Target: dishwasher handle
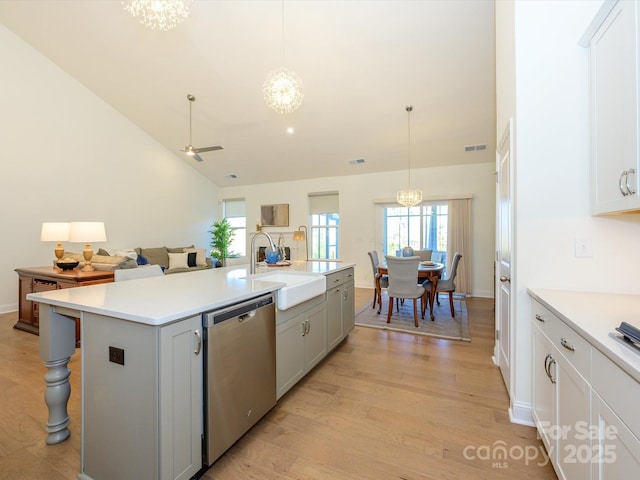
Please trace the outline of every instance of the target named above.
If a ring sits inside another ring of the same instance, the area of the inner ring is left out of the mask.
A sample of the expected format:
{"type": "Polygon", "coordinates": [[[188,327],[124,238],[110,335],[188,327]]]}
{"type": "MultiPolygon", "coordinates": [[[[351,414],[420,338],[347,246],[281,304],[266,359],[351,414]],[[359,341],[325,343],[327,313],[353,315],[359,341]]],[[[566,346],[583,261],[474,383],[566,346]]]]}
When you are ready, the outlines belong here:
{"type": "Polygon", "coordinates": [[[241,321],[253,317],[258,309],[274,304],[274,297],[273,293],[266,295],[232,305],[221,309],[203,313],[203,328],[209,328],[225,321],[237,318],[241,321]]]}

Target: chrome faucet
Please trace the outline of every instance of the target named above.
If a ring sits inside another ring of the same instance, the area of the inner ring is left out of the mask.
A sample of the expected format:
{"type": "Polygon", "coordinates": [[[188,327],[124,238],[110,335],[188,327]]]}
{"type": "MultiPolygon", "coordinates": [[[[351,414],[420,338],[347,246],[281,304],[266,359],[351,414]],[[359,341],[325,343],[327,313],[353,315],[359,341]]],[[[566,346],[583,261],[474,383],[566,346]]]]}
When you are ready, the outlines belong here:
{"type": "Polygon", "coordinates": [[[254,234],[251,240],[251,245],[250,250],[251,248],[250,263],[250,274],[254,274],[256,266],[255,245],[255,240],[257,236],[262,235],[266,236],[273,251],[278,251],[278,249],[274,243],[271,237],[268,233],[263,231],[259,231],[254,234]]]}

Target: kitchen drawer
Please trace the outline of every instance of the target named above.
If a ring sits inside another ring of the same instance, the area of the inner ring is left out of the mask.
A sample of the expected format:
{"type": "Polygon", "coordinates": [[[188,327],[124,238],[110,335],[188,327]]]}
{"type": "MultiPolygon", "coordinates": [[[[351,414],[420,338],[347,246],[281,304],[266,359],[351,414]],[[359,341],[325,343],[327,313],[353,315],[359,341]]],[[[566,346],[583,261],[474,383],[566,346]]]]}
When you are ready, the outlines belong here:
{"type": "Polygon", "coordinates": [[[638,399],[640,399],[640,384],[594,347],[592,355],[592,387],[626,425],[636,437],[640,438],[640,415],[638,415],[638,399]]]}
{"type": "Polygon", "coordinates": [[[539,303],[533,302],[533,309],[534,323],[539,327],[552,343],[561,353],[584,378],[589,382],[591,375],[591,350],[592,348],[588,342],[555,315],[539,303]]]}
{"type": "Polygon", "coordinates": [[[344,283],[344,275],[346,271],[339,271],[326,275],[326,284],[327,290],[331,289],[331,288],[341,284],[344,283]]]}

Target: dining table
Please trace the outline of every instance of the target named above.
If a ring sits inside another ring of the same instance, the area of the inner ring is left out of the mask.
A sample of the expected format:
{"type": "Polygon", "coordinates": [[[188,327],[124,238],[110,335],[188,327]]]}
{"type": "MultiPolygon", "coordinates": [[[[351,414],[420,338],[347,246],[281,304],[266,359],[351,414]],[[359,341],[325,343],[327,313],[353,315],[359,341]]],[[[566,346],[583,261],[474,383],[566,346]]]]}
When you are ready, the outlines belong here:
{"type": "MultiPolygon", "coordinates": [[[[430,316],[431,320],[434,321],[433,307],[437,290],[437,283],[444,269],[444,264],[435,262],[425,261],[419,263],[417,274],[417,282],[421,283],[425,280],[430,280],[431,290],[427,292],[429,296],[430,316]]],[[[388,275],[388,269],[386,263],[382,263],[377,266],[377,271],[375,285],[377,291],[378,305],[378,309],[377,313],[380,314],[382,305],[381,298],[381,293],[380,278],[385,275],[388,275]]]]}

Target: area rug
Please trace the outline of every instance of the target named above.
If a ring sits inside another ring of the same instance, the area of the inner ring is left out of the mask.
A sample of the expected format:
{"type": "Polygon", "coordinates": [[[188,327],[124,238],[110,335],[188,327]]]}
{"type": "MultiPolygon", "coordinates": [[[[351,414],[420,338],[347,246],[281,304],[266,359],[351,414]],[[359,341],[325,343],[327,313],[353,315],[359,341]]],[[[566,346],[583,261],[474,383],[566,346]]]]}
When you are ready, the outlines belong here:
{"type": "Polygon", "coordinates": [[[442,295],[440,301],[440,307],[436,303],[434,307],[434,321],[431,321],[428,310],[425,314],[425,319],[420,318],[420,300],[418,304],[419,327],[414,327],[413,308],[413,300],[405,300],[404,305],[400,305],[399,313],[394,305],[393,312],[390,323],[386,323],[388,304],[388,297],[384,291],[382,301],[382,310],[380,314],[376,313],[377,309],[371,308],[371,302],[358,313],[355,319],[355,324],[360,326],[427,336],[446,339],[471,342],[468,321],[468,314],[464,298],[454,298],[455,317],[451,317],[448,296],[442,295]]]}

